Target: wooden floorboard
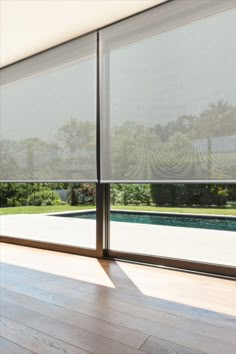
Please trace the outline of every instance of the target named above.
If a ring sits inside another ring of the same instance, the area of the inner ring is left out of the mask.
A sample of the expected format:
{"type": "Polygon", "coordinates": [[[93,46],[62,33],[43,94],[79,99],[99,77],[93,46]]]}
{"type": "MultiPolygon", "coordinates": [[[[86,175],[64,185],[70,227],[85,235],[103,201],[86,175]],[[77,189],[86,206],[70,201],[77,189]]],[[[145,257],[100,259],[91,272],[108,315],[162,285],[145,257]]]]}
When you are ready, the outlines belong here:
{"type": "Polygon", "coordinates": [[[63,321],[59,321],[47,316],[24,308],[2,300],[3,305],[2,312],[3,316],[15,322],[19,323],[57,339],[65,342],[89,352],[101,354],[107,353],[128,354],[141,354],[139,350],[133,347],[124,345],[116,341],[111,340],[103,336],[97,335],[91,332],[66,323],[63,321]]]}
{"type": "MultiPolygon", "coordinates": [[[[75,310],[73,311],[63,307],[57,306],[51,303],[45,301],[41,301],[35,298],[7,290],[3,289],[1,295],[1,299],[11,303],[36,312],[66,323],[89,331],[94,333],[119,342],[133,347],[138,349],[141,345],[145,342],[149,335],[133,330],[131,330],[126,327],[119,326],[103,320],[91,316],[85,315],[75,310]]],[[[81,306],[78,302],[78,308],[81,306]]]]}
{"type": "Polygon", "coordinates": [[[7,289],[3,289],[0,295],[2,299],[32,310],[47,314],[56,319],[67,318],[67,322],[89,330],[132,346],[139,348],[143,341],[147,340],[147,335],[156,335],[160,332],[160,328],[164,328],[167,332],[174,328],[179,329],[207,337],[236,345],[236,330],[228,329],[181,317],[154,310],[146,310],[145,308],[133,307],[124,303],[115,302],[111,300],[101,301],[94,299],[88,302],[79,300],[79,290],[73,290],[73,297],[50,292],[30,286],[15,284],[7,289]]]}
{"type": "Polygon", "coordinates": [[[18,345],[11,341],[7,339],[0,336],[0,353],[5,354],[5,353],[18,354],[32,354],[33,352],[19,345],[18,345]]]}
{"type": "Polygon", "coordinates": [[[167,341],[160,338],[155,337],[151,337],[143,344],[142,349],[147,351],[148,353],[155,354],[159,353],[172,354],[199,354],[203,352],[201,352],[185,346],[179,345],[170,341],[167,341]]]}
{"type": "MultiPolygon", "coordinates": [[[[144,315],[147,314],[153,318],[153,313],[157,312],[163,312],[167,317],[176,316],[181,318],[199,321],[199,322],[214,325],[223,328],[235,330],[236,328],[236,317],[232,315],[226,315],[206,309],[208,307],[203,308],[188,306],[170,301],[151,297],[139,296],[141,295],[135,296],[108,288],[99,286],[92,284],[88,284],[79,288],[80,297],[84,296],[88,299],[93,298],[105,299],[109,298],[109,304],[111,300],[120,302],[126,305],[130,312],[132,309],[135,313],[140,312],[144,315]]],[[[71,295],[76,293],[77,289],[76,288],[71,291],[71,295]]],[[[199,288],[199,292],[195,294],[201,296],[199,288]]],[[[232,305],[232,313],[234,313],[234,308],[232,305]]],[[[236,296],[236,291],[235,293],[232,297],[236,296]]],[[[225,300],[229,297],[225,296],[225,300]]],[[[125,307],[124,305],[123,310],[124,312],[125,307]]]]}
{"type": "Polygon", "coordinates": [[[217,354],[236,354],[236,283],[232,281],[139,265],[95,259],[12,245],[3,244],[1,254],[2,265],[1,270],[1,337],[1,354],[42,353],[68,353],[129,354],[159,353],[172,354],[198,354],[202,353],[217,354]]]}
{"type": "MultiPolygon", "coordinates": [[[[26,348],[34,353],[47,354],[45,353],[56,354],[89,354],[89,352],[57,339],[39,331],[33,329],[29,327],[5,317],[0,317],[1,325],[1,333],[3,337],[10,341],[14,341],[18,345],[26,348]]],[[[1,353],[4,354],[14,354],[9,352],[1,353]]]]}

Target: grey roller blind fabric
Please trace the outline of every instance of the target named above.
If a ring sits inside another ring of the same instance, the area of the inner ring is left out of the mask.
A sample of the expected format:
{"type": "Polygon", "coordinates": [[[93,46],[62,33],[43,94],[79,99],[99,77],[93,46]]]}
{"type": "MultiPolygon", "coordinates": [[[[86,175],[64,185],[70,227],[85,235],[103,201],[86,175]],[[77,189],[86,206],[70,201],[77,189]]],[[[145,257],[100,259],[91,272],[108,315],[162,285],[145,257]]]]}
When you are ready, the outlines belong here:
{"type": "Polygon", "coordinates": [[[0,117],[0,181],[96,181],[96,47],[96,33],[94,33],[72,41],[10,66],[2,69],[0,73],[1,106],[0,117]]]}
{"type": "Polygon", "coordinates": [[[236,178],[236,72],[235,68],[236,58],[236,0],[227,0],[176,0],[106,28],[100,31],[101,122],[101,173],[103,182],[147,182],[222,181],[235,182],[236,178]]]}

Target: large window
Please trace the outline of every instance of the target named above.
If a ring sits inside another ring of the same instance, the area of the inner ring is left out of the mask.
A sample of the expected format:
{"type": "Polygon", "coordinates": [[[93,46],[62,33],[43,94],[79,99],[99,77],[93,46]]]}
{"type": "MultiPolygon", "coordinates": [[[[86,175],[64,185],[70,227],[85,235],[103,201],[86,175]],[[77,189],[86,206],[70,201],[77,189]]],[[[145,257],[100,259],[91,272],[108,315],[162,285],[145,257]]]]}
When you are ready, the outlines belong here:
{"type": "Polygon", "coordinates": [[[1,122],[0,139],[0,180],[9,181],[96,181],[96,35],[92,34],[77,40],[73,41],[4,69],[1,73],[1,113],[0,118],[1,122]]]}
{"type": "Polygon", "coordinates": [[[130,182],[141,181],[145,182],[178,181],[220,181],[224,180],[233,181],[235,177],[236,155],[236,76],[235,65],[236,57],[234,36],[236,29],[236,9],[221,11],[231,5],[229,1],[173,1],[161,7],[101,30],[102,96],[102,181],[115,182],[123,181],[130,182]]]}
{"type": "MultiPolygon", "coordinates": [[[[46,243],[53,243],[58,250],[64,250],[96,256],[129,254],[129,259],[134,259],[157,262],[159,258],[184,260],[173,266],[186,267],[186,261],[198,264],[207,263],[233,267],[234,263],[233,257],[235,230],[226,229],[222,216],[206,217],[184,216],[173,209],[170,215],[147,216],[146,211],[158,212],[154,195],[149,198],[150,190],[159,189],[157,204],[165,191],[164,204],[168,204],[176,187],[181,200],[201,185],[215,185],[214,190],[204,190],[200,205],[213,207],[214,201],[209,204],[210,193],[229,193],[225,186],[236,184],[236,53],[235,48],[236,14],[235,0],[173,0],[124,20],[30,57],[1,69],[0,144],[0,183],[28,183],[29,193],[25,201],[9,198],[0,214],[7,214],[5,207],[9,207],[18,208],[30,207],[33,199],[30,183],[75,183],[70,196],[77,199],[78,209],[69,214],[63,206],[61,215],[37,215],[34,230],[29,216],[21,215],[2,215],[1,235],[14,238],[13,232],[20,239],[32,239],[47,247],[46,243]],[[124,213],[110,212],[109,187],[120,183],[121,190],[112,189],[111,198],[112,202],[122,194],[124,207],[129,208],[129,200],[139,193],[140,205],[130,205],[140,212],[135,214],[133,208],[124,221],[124,213]],[[96,182],[96,213],[95,201],[88,207],[94,209],[84,214],[79,209],[87,207],[87,200],[82,201],[86,189],[94,188],[96,182]],[[148,210],[142,210],[141,206],[149,203],[148,210]],[[82,194],[81,189],[84,183],[88,184],[82,194]],[[162,223],[154,224],[158,218],[162,223]],[[212,222],[219,225],[209,227],[212,222]],[[23,201],[27,205],[17,205],[23,201]]],[[[41,207],[45,207],[53,194],[60,192],[53,190],[41,207]]],[[[235,216],[226,213],[233,224],[235,216]]],[[[208,271],[204,264],[201,270],[208,271]]],[[[226,274],[224,270],[217,268],[221,273],[226,274]]],[[[190,207],[195,208],[194,200],[190,207]]]]}
{"type": "Polygon", "coordinates": [[[236,198],[236,185],[226,185],[168,184],[112,184],[111,189],[110,236],[109,248],[114,255],[137,254],[146,256],[168,258],[194,262],[199,262],[236,267],[235,249],[236,245],[236,212],[235,208],[236,198]]]}
{"type": "Polygon", "coordinates": [[[56,245],[74,247],[75,249],[82,248],[96,250],[96,185],[92,183],[26,183],[0,183],[0,231],[2,236],[9,238],[14,238],[17,242],[30,241],[46,245],[56,245]],[[93,216],[87,220],[87,214],[93,216]]]}

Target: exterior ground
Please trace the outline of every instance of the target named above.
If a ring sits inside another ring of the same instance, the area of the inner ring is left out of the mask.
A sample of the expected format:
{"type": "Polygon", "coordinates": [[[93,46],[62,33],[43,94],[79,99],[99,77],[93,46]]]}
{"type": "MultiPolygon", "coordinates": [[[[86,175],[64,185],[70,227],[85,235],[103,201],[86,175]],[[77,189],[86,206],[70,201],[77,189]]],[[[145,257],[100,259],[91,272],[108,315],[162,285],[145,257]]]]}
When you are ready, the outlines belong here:
{"type": "MultiPolygon", "coordinates": [[[[111,239],[110,246],[112,250],[115,250],[184,259],[232,266],[236,266],[236,259],[235,255],[236,243],[236,232],[219,230],[211,230],[192,228],[128,223],[111,221],[111,239]]],[[[19,215],[4,215],[0,216],[0,231],[1,235],[23,238],[88,248],[95,248],[96,240],[96,224],[95,220],[90,220],[66,217],[68,218],[41,214],[32,215],[23,214],[19,215]]]]}

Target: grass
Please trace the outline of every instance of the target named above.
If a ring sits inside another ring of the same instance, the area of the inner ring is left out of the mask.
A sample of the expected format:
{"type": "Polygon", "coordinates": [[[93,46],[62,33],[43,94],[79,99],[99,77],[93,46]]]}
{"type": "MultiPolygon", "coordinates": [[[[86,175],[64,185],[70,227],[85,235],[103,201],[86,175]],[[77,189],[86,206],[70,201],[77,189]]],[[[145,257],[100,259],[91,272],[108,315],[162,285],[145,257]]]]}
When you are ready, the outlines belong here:
{"type": "Polygon", "coordinates": [[[47,213],[58,212],[71,211],[75,211],[87,209],[93,209],[96,207],[92,205],[88,205],[84,206],[84,205],[79,206],[61,205],[59,206],[30,206],[14,207],[0,208],[0,215],[19,214],[32,214],[47,213]]]}
{"type": "Polygon", "coordinates": [[[230,207],[224,208],[199,208],[191,207],[193,208],[187,207],[165,207],[145,206],[130,206],[118,205],[116,206],[112,206],[112,209],[133,210],[144,211],[168,212],[179,213],[206,214],[211,214],[216,215],[214,214],[221,215],[227,215],[236,216],[236,208],[228,208],[230,207]]]}
{"type": "MultiPolygon", "coordinates": [[[[236,216],[236,208],[228,208],[230,207],[224,208],[190,208],[166,207],[144,206],[130,206],[119,205],[115,206],[112,206],[112,209],[132,210],[147,211],[153,211],[181,213],[207,214],[230,215],[236,216]]],[[[55,212],[74,211],[88,209],[93,209],[96,207],[93,205],[89,205],[83,206],[85,205],[76,206],[64,205],[59,206],[30,206],[18,207],[0,208],[0,215],[19,214],[29,214],[50,213],[55,212]]]]}

